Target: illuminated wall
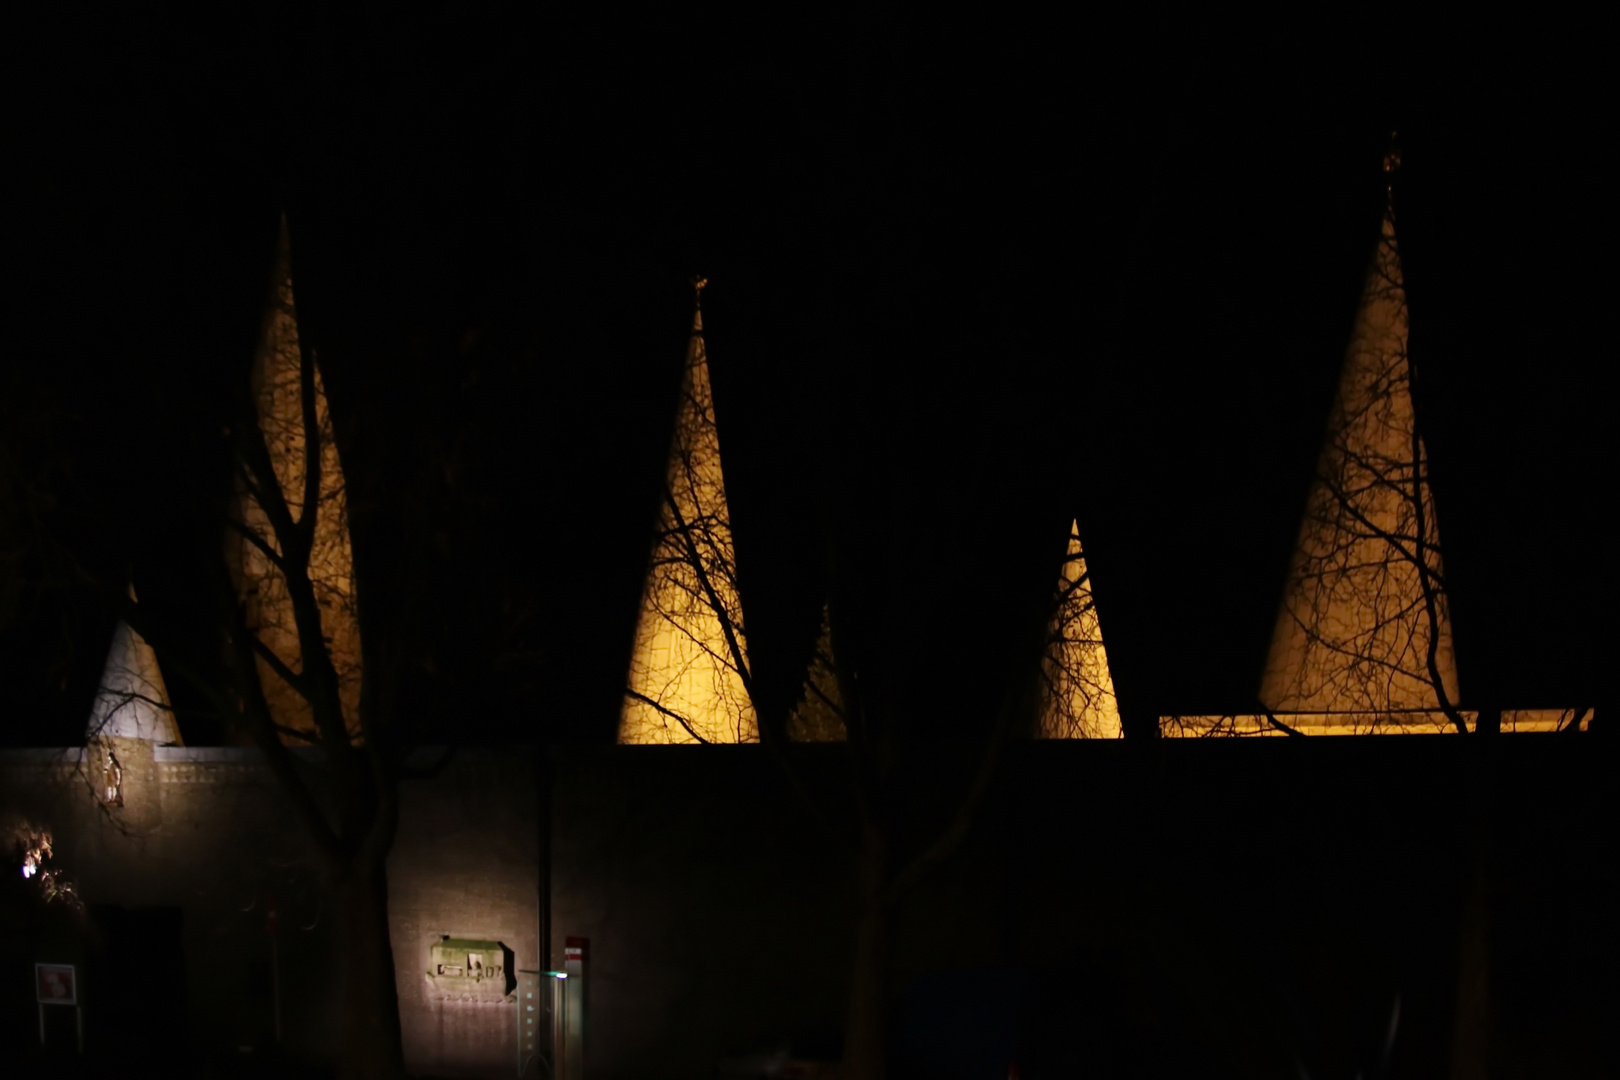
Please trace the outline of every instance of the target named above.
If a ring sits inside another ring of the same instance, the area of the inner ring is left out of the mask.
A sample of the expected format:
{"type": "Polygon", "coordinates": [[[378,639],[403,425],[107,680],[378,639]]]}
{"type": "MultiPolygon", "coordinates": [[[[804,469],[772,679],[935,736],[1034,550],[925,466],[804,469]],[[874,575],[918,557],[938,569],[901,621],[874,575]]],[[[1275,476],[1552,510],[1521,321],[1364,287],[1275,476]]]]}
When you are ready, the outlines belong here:
{"type": "Polygon", "coordinates": [[[518,1040],[520,1010],[536,1001],[520,1002],[519,970],[547,970],[555,966],[539,954],[540,893],[538,799],[532,763],[521,755],[469,748],[453,754],[429,781],[409,780],[401,786],[399,836],[388,860],[388,911],[407,1066],[411,1075],[511,1077],[536,1074],[519,1072],[518,1059],[528,1060],[518,1040]],[[501,977],[474,982],[439,975],[433,953],[445,940],[486,939],[511,949],[511,970],[501,977]]]}
{"type": "Polygon", "coordinates": [[[1119,711],[1076,521],[1071,527],[1066,556],[1059,579],[1056,605],[1049,627],[1043,666],[1044,699],[1040,730],[1042,738],[1118,738],[1122,733],[1119,711]]]}
{"type": "Polygon", "coordinates": [[[1450,704],[1459,698],[1428,459],[1416,426],[1411,389],[1407,307],[1393,213],[1387,203],[1380,236],[1359,307],[1261,685],[1260,699],[1273,713],[1305,714],[1318,727],[1367,731],[1380,725],[1430,731],[1443,724],[1441,690],[1450,704]]]}
{"type": "MultiPolygon", "coordinates": [[[[306,433],[302,405],[301,349],[286,224],[282,223],[273,280],[253,372],[259,422],[280,491],[295,521],[316,513],[309,569],[349,731],[356,731],[360,681],[360,643],[352,583],[352,564],[343,478],[325,393],[317,370],[314,374],[315,431],[306,433]],[[313,506],[304,506],[307,441],[317,439],[319,470],[318,496],[313,506]]],[[[298,634],[285,576],[254,542],[239,539],[240,586],[247,609],[250,629],[295,673],[303,669],[298,634]]],[[[277,724],[296,731],[314,730],[310,705],[261,658],[260,677],[277,724]]],[[[264,505],[271,496],[257,488],[257,478],[244,470],[239,478],[241,520],[245,527],[275,551],[281,552],[264,505]]]]}
{"type": "MultiPolygon", "coordinates": [[[[273,963],[278,971],[282,1054],[296,1063],[329,1066],[340,1056],[342,932],[310,837],[257,748],[168,746],[117,736],[125,760],[123,805],[104,804],[95,754],[81,749],[0,749],[0,871],[23,885],[17,861],[49,852],[24,884],[42,898],[57,890],[43,914],[75,912],[84,917],[39,924],[0,919],[0,956],[80,964],[88,1050],[120,1061],[141,1048],[107,1041],[129,1027],[123,1018],[158,1012],[162,1023],[144,1032],[174,1057],[121,1075],[178,1075],[174,1063],[196,1049],[247,1067],[275,1051],[273,963]],[[102,919],[108,908],[175,913],[167,933],[133,942],[136,960],[125,973],[95,961],[121,942],[102,919]],[[275,899],[276,933],[269,934],[268,903],[275,899]]],[[[418,751],[400,788],[398,833],[387,863],[389,924],[407,1067],[412,1075],[502,1078],[519,1076],[519,995],[501,979],[457,987],[429,977],[431,950],[446,937],[490,939],[511,950],[514,968],[552,967],[540,954],[539,809],[533,760],[518,751],[466,749],[418,751]]],[[[293,748],[319,786],[318,750],[293,748]]],[[[25,1061],[0,1075],[41,1075],[25,1061]]],[[[29,996],[22,1031],[31,1036],[34,1005],[29,996]]],[[[0,984],[0,1003],[10,1004],[9,986],[0,984]]]]}
{"type": "Polygon", "coordinates": [[[747,670],[746,637],[736,582],[735,559],[699,308],[695,316],[687,356],[657,532],[645,586],[619,731],[620,743],[757,742],[757,723],[744,681],[747,670]]]}
{"type": "MultiPolygon", "coordinates": [[[[1160,717],[1160,732],[1163,737],[1286,737],[1292,732],[1307,735],[1391,734],[1449,732],[1456,730],[1436,714],[1425,712],[1410,714],[1396,713],[1380,722],[1371,722],[1364,713],[1312,713],[1298,714],[1274,712],[1271,717],[1251,714],[1198,715],[1160,717]]],[[[1545,733],[1589,729],[1595,712],[1590,709],[1523,709],[1502,712],[1500,730],[1505,733],[1545,733]]],[[[1477,711],[1463,711],[1461,715],[1469,731],[1473,731],[1478,718],[1477,711]]]]}

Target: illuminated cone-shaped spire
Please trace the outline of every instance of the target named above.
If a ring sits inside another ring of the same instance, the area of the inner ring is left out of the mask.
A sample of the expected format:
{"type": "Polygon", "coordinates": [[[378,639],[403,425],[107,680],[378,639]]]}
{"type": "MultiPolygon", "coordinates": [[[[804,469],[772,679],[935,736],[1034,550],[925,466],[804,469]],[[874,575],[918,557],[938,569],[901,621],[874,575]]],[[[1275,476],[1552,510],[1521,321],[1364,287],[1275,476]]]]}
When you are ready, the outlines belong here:
{"type": "MultiPolygon", "coordinates": [[[[1381,232],[1362,296],[1262,682],[1261,701],[1275,713],[1341,714],[1334,728],[1366,729],[1385,723],[1433,725],[1443,702],[1455,704],[1458,693],[1428,460],[1417,429],[1411,390],[1407,308],[1392,205],[1387,199],[1381,232]]],[[[1385,167],[1392,174],[1399,161],[1393,149],[1385,167]]]]}
{"type": "MultiPolygon", "coordinates": [[[[291,269],[289,233],[282,219],[273,280],[254,368],[258,421],[280,496],[294,522],[315,514],[307,572],[319,610],[322,636],[337,676],[342,709],[350,731],[356,730],[360,681],[360,638],[353,591],[353,575],[344,481],[325,393],[317,368],[306,360],[301,345],[291,269]],[[311,438],[319,480],[313,505],[305,505],[311,438]],[[313,430],[306,431],[304,384],[306,369],[311,383],[314,417],[313,430]]],[[[304,663],[287,577],[256,542],[240,539],[239,581],[251,629],[290,672],[302,672],[304,663]]],[[[314,731],[313,712],[308,702],[261,657],[258,670],[275,723],[291,731],[314,731]]],[[[282,553],[266,507],[274,497],[262,478],[245,467],[239,476],[241,525],[278,555],[282,553]]]]}
{"type": "Polygon", "coordinates": [[[1116,738],[1122,736],[1121,722],[1077,523],[1072,524],[1066,555],[1058,585],[1057,601],[1048,631],[1047,648],[1043,663],[1045,694],[1040,733],[1043,738],[1116,738]]]}
{"type": "Polygon", "coordinates": [[[830,742],[843,741],[848,737],[833,659],[828,612],[824,606],[820,631],[800,699],[789,717],[787,730],[789,738],[798,742],[830,742]]]}
{"type": "Polygon", "coordinates": [[[746,637],[736,582],[735,562],[703,336],[700,280],[696,283],[699,301],[689,345],[657,533],[645,587],[620,728],[619,740],[624,743],[757,742],[757,723],[747,689],[746,637]]]}
{"type": "Polygon", "coordinates": [[[160,745],[183,745],[155,654],[146,641],[126,623],[118,622],[86,730],[87,737],[111,737],[145,739],[160,745]]]}

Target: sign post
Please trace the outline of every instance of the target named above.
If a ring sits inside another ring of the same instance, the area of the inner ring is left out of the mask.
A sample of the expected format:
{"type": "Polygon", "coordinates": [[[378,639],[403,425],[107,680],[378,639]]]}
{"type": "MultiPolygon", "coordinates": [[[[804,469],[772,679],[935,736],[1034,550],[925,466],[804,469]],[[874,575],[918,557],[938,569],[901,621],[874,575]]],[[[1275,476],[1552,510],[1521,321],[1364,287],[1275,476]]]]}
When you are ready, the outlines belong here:
{"type": "Polygon", "coordinates": [[[551,1064],[559,1059],[558,1048],[561,1044],[561,1021],[564,1005],[564,992],[561,987],[568,977],[566,972],[519,969],[520,987],[518,1000],[519,1020],[518,1026],[519,1048],[518,1072],[520,1077],[524,1076],[529,1063],[538,1058],[545,1064],[548,1075],[556,1075],[551,1064]],[[549,1049],[542,1049],[539,1043],[541,1014],[550,1014],[549,1049]]]}
{"type": "Polygon", "coordinates": [[[586,977],[589,954],[589,938],[569,936],[565,939],[564,970],[566,977],[561,983],[563,1002],[563,1045],[561,1077],[565,1080],[583,1080],[585,1065],[586,977]]]}
{"type": "Polygon", "coordinates": [[[528,1062],[537,1055],[538,1019],[541,1008],[541,978],[545,973],[529,969],[518,969],[517,1007],[518,1011],[518,1077],[522,1077],[528,1062]]]}
{"type": "Polygon", "coordinates": [[[38,1005],[40,1043],[43,1048],[46,1042],[45,1005],[73,1006],[75,1010],[76,1042],[78,1053],[83,1054],[83,1032],[82,1009],[77,997],[76,969],[74,965],[67,964],[35,963],[36,997],[38,1005]]]}

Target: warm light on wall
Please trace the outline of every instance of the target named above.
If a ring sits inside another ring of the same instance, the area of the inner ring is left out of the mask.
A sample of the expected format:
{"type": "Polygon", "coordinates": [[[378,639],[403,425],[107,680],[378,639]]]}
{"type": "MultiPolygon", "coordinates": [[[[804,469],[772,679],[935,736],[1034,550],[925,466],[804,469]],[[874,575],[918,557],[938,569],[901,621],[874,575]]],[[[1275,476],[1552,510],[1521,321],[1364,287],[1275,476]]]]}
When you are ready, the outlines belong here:
{"type": "MultiPolygon", "coordinates": [[[[1414,710],[1384,714],[1272,713],[1272,717],[1250,714],[1176,716],[1160,717],[1160,734],[1166,738],[1189,738],[1227,736],[1261,737],[1288,736],[1291,730],[1304,735],[1415,734],[1450,734],[1457,729],[1442,712],[1414,710]]],[[[1505,733],[1546,733],[1588,729],[1594,714],[1590,709],[1544,709],[1540,710],[1509,710],[1502,713],[1501,730],[1505,733]]],[[[1479,714],[1469,711],[1462,714],[1469,732],[1475,730],[1479,714]]]]}
{"type": "Polygon", "coordinates": [[[657,534],[646,582],[619,731],[621,743],[753,742],[758,740],[757,723],[745,684],[747,668],[746,636],[736,584],[735,561],[703,335],[701,309],[694,316],[657,534]]]}
{"type": "Polygon", "coordinates": [[[1057,600],[1049,628],[1043,666],[1045,696],[1040,725],[1041,738],[1119,738],[1122,733],[1121,720],[1076,521],[1071,527],[1066,556],[1059,578],[1057,600]]]}

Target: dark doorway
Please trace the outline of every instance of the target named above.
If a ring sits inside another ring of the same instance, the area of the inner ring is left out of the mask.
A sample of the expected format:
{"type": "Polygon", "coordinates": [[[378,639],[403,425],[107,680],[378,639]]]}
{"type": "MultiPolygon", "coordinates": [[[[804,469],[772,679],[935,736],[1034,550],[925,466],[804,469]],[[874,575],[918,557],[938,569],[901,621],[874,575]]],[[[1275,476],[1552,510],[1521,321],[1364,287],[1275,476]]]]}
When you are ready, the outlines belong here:
{"type": "Polygon", "coordinates": [[[134,1065],[163,1061],[173,1064],[187,1049],[187,1009],[181,909],[177,907],[128,908],[105,906],[91,909],[94,942],[84,979],[85,1031],[87,1050],[99,1059],[134,1065]]]}

